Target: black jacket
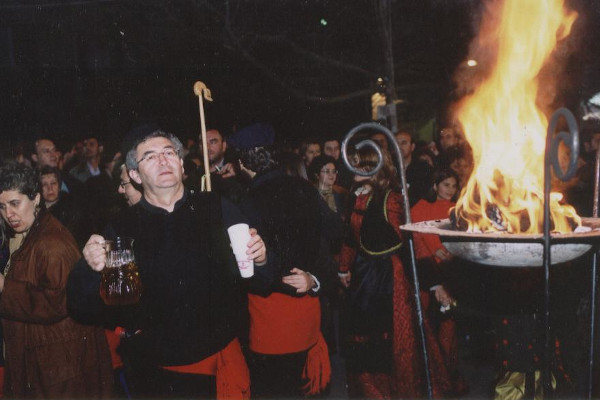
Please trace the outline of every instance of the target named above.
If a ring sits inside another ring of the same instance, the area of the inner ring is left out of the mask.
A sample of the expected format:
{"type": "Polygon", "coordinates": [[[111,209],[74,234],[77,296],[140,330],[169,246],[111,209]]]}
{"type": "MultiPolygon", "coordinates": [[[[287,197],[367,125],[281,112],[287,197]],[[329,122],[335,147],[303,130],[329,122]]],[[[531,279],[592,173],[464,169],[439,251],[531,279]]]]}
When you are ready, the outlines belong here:
{"type": "MultiPolygon", "coordinates": [[[[331,288],[337,280],[337,266],[333,260],[332,254],[339,248],[343,239],[344,229],[340,217],[330,210],[317,190],[307,181],[301,178],[288,176],[276,169],[254,178],[249,193],[239,206],[241,210],[275,254],[270,257],[269,265],[262,267],[255,267],[255,274],[249,283],[249,291],[266,297],[273,292],[278,292],[296,296],[296,289],[281,282],[282,277],[289,274],[291,269],[296,267],[315,276],[321,284],[320,294],[331,288]]],[[[309,294],[315,294],[312,290],[309,294]]]]}

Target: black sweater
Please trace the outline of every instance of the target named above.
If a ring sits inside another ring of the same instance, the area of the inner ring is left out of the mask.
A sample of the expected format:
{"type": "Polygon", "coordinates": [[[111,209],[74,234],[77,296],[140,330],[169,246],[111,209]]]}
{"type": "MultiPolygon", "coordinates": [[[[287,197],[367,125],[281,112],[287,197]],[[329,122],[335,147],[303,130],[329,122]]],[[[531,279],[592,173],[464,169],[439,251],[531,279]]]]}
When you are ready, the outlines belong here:
{"type": "Polygon", "coordinates": [[[143,287],[143,294],[139,304],[123,307],[105,306],[98,294],[101,274],[92,270],[82,258],[69,276],[68,291],[68,302],[71,313],[76,318],[87,320],[102,319],[105,324],[124,327],[129,331],[141,330],[140,334],[134,336],[128,345],[132,357],[144,357],[144,362],[156,365],[183,365],[200,361],[225,347],[237,334],[241,292],[237,284],[239,274],[225,228],[233,223],[244,222],[243,218],[231,204],[220,200],[217,195],[190,191],[177,203],[172,213],[153,206],[144,200],[130,208],[107,228],[104,238],[109,239],[117,235],[134,238],[134,251],[143,287]]]}

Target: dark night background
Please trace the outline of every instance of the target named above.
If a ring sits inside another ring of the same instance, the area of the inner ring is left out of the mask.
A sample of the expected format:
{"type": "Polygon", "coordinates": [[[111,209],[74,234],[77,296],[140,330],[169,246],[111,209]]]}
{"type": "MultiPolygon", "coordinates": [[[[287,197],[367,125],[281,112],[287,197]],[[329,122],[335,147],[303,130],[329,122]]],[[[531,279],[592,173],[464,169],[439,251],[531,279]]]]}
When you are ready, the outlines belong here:
{"type": "MultiPolygon", "coordinates": [[[[63,0],[29,1],[1,0],[0,5],[0,126],[4,149],[41,133],[53,136],[62,148],[91,131],[117,146],[122,136],[137,123],[152,120],[181,137],[197,136],[199,129],[198,101],[191,90],[195,81],[202,80],[212,92],[214,103],[206,105],[208,124],[220,126],[224,132],[258,121],[272,122],[280,140],[333,134],[341,137],[352,127],[371,118],[370,96],[376,89],[377,78],[385,75],[384,45],[380,4],[387,3],[391,9],[395,88],[397,98],[404,100],[398,107],[400,120],[421,124],[441,115],[453,97],[452,75],[467,55],[468,43],[475,33],[482,4],[481,0],[269,0],[179,0],[175,1],[137,0],[63,0]]],[[[571,108],[600,90],[600,28],[600,1],[580,0],[567,3],[581,14],[574,29],[578,45],[567,66],[567,78],[559,102],[571,108]]]]}

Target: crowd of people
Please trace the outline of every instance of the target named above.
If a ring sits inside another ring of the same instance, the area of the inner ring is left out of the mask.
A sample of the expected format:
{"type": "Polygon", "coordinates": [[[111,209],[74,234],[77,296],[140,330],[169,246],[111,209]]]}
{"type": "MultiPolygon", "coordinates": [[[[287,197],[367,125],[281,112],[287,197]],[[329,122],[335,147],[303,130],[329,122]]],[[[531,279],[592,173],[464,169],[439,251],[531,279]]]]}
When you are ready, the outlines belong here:
{"type": "MultiPolygon", "coordinates": [[[[62,155],[49,135],[35,138],[28,152],[4,159],[0,165],[0,208],[2,231],[0,262],[0,310],[4,339],[3,393],[8,397],[229,398],[294,398],[326,396],[331,382],[330,355],[339,351],[346,363],[348,396],[352,398],[424,398],[427,393],[411,273],[404,236],[399,229],[406,217],[396,157],[402,157],[413,221],[446,218],[474,166],[470,147],[457,127],[441,129],[437,142],[416,142],[416,131],[402,126],[394,136],[401,154],[392,154],[388,136],[363,131],[361,139],[370,139],[382,149],[383,165],[373,176],[355,175],[342,160],[339,136],[303,140],[298,146],[281,145],[269,124],[256,124],[226,135],[217,129],[207,129],[208,174],[204,172],[201,143],[193,139],[182,143],[178,137],[150,123],[125,134],[120,153],[105,155],[102,137],[89,136],[62,155]],[[99,293],[107,258],[105,241],[121,237],[132,238],[143,291],[138,303],[124,306],[106,306],[99,293]],[[226,229],[241,222],[249,225],[248,258],[254,262],[254,276],[241,278],[226,229]]],[[[467,291],[459,264],[435,236],[414,235],[432,388],[435,398],[459,397],[469,392],[469,384],[460,371],[458,359],[459,330],[453,310],[467,291]]],[[[378,154],[368,146],[348,155],[353,168],[371,172],[378,163],[378,154]]],[[[513,372],[527,373],[540,366],[532,361],[540,355],[533,351],[513,372]]],[[[474,337],[485,329],[461,328],[474,337]]],[[[500,360],[499,372],[507,370],[506,360],[500,360]]],[[[477,288],[480,283],[472,273],[469,280],[477,288]]],[[[476,327],[486,325],[486,318],[479,318],[476,327]]],[[[505,397],[514,393],[504,387],[505,397]]]]}

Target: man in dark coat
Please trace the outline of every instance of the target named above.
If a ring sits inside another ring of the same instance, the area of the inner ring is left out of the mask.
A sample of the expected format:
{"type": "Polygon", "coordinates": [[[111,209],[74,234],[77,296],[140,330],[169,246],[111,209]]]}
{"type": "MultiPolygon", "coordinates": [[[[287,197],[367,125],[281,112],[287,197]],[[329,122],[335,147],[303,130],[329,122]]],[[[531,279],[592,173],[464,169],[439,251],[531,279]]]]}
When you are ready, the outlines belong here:
{"type": "MultiPolygon", "coordinates": [[[[135,239],[134,249],[144,293],[138,303],[130,306],[105,307],[97,294],[106,258],[103,235],[92,235],[83,251],[85,259],[79,261],[69,280],[69,304],[73,313],[84,318],[96,316],[124,329],[130,337],[123,345],[124,358],[130,363],[132,372],[128,379],[135,395],[146,397],[204,398],[217,397],[248,398],[250,393],[247,369],[237,337],[237,318],[239,291],[236,281],[239,274],[224,228],[244,220],[233,205],[209,193],[198,193],[186,189],[183,184],[182,144],[175,136],[157,130],[136,141],[126,156],[130,178],[143,186],[143,196],[140,202],[130,208],[106,229],[105,236],[127,236],[135,239]]],[[[266,249],[261,237],[252,232],[247,253],[259,269],[266,264],[266,249]]]]}

